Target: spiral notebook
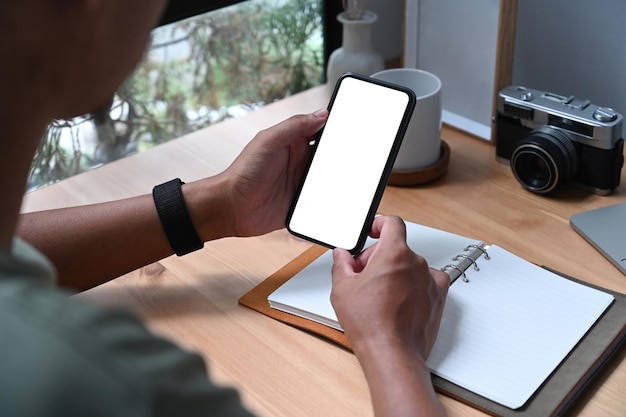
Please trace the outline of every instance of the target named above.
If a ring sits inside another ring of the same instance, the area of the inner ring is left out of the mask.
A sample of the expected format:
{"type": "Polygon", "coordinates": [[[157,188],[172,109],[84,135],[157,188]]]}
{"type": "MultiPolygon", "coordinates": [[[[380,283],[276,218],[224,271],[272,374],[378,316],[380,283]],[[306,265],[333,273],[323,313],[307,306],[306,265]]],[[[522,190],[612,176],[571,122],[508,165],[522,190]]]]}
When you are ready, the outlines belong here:
{"type": "MultiPolygon", "coordinates": [[[[562,276],[533,264],[495,245],[488,246],[474,239],[412,223],[407,223],[407,241],[412,249],[426,258],[430,265],[447,271],[453,282],[446,303],[439,336],[427,362],[439,389],[495,415],[518,415],[530,410],[530,414],[551,415],[568,405],[593,372],[624,339],[623,296],[605,291],[562,276]],[[587,349],[575,349],[615,301],[619,296],[621,313],[611,315],[610,330],[597,325],[602,333],[602,347],[595,346],[593,354],[587,349]],[[554,382],[556,372],[568,356],[576,356],[576,362],[568,365],[577,368],[554,382]],[[549,390],[541,390],[544,385],[554,387],[549,390]]],[[[259,308],[251,293],[241,298],[240,303],[309,330],[313,327],[279,316],[285,314],[321,324],[334,332],[324,331],[318,332],[347,347],[347,342],[339,336],[341,329],[330,303],[332,253],[328,250],[312,262],[296,271],[266,292],[269,309],[259,308]]]]}

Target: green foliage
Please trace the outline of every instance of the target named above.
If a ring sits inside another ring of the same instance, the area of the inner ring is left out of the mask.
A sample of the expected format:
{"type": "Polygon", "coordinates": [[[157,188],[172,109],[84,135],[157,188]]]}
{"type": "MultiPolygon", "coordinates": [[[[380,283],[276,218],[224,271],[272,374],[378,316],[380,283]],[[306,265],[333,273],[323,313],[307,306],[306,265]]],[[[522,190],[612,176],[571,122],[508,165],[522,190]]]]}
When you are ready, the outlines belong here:
{"type": "Polygon", "coordinates": [[[79,144],[76,140],[76,131],[73,129],[74,125],[66,121],[55,121],[48,126],[44,138],[41,142],[33,160],[30,177],[30,182],[50,184],[80,171],[80,162],[82,155],[79,144]],[[61,135],[63,130],[67,131],[71,137],[73,155],[68,149],[64,149],[61,145],[61,135]]]}
{"type": "Polygon", "coordinates": [[[110,111],[69,121],[56,122],[49,127],[33,162],[29,187],[35,188],[51,183],[101,164],[172,139],[230,117],[239,111],[263,105],[323,83],[323,53],[321,0],[252,0],[158,29],[154,32],[152,42],[141,64],[118,91],[110,111]],[[94,144],[90,148],[83,143],[89,135],[84,128],[87,124],[95,130],[94,144]]]}

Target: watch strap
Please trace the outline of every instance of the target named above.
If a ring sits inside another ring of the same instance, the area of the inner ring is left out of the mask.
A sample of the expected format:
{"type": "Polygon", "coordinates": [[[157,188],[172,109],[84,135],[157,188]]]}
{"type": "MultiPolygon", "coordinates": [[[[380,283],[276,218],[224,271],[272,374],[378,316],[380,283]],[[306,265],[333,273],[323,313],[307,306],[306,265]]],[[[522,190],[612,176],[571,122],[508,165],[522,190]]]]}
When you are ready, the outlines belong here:
{"type": "Polygon", "coordinates": [[[184,182],[177,178],[154,187],[152,192],[153,198],[160,221],[170,244],[176,255],[181,256],[199,249],[203,248],[204,243],[198,234],[193,224],[184,200],[181,188],[184,182]]]}

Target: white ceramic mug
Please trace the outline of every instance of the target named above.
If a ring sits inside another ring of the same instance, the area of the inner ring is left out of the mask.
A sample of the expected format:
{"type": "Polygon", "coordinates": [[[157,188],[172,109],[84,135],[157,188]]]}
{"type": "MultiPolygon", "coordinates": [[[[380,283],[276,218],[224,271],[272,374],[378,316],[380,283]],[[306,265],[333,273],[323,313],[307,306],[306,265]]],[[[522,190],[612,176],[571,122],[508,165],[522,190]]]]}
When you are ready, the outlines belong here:
{"type": "Polygon", "coordinates": [[[375,73],[371,77],[407,87],[414,91],[417,101],[408,127],[394,164],[393,170],[418,170],[434,164],[441,158],[441,115],[442,111],[441,96],[441,80],[433,74],[423,70],[408,68],[397,68],[379,71],[375,73]]]}

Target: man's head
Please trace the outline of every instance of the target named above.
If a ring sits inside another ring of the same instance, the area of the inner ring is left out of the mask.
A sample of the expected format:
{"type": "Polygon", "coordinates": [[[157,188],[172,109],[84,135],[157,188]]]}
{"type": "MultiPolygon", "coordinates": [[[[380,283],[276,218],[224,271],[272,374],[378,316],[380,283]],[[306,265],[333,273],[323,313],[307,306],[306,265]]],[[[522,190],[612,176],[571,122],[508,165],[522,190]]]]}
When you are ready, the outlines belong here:
{"type": "Polygon", "coordinates": [[[114,92],[129,74],[141,58],[151,30],[157,22],[165,4],[166,0],[1,0],[0,5],[0,78],[0,85],[12,87],[17,103],[30,101],[33,110],[39,109],[51,118],[64,118],[95,111],[109,104],[114,92]]]}

